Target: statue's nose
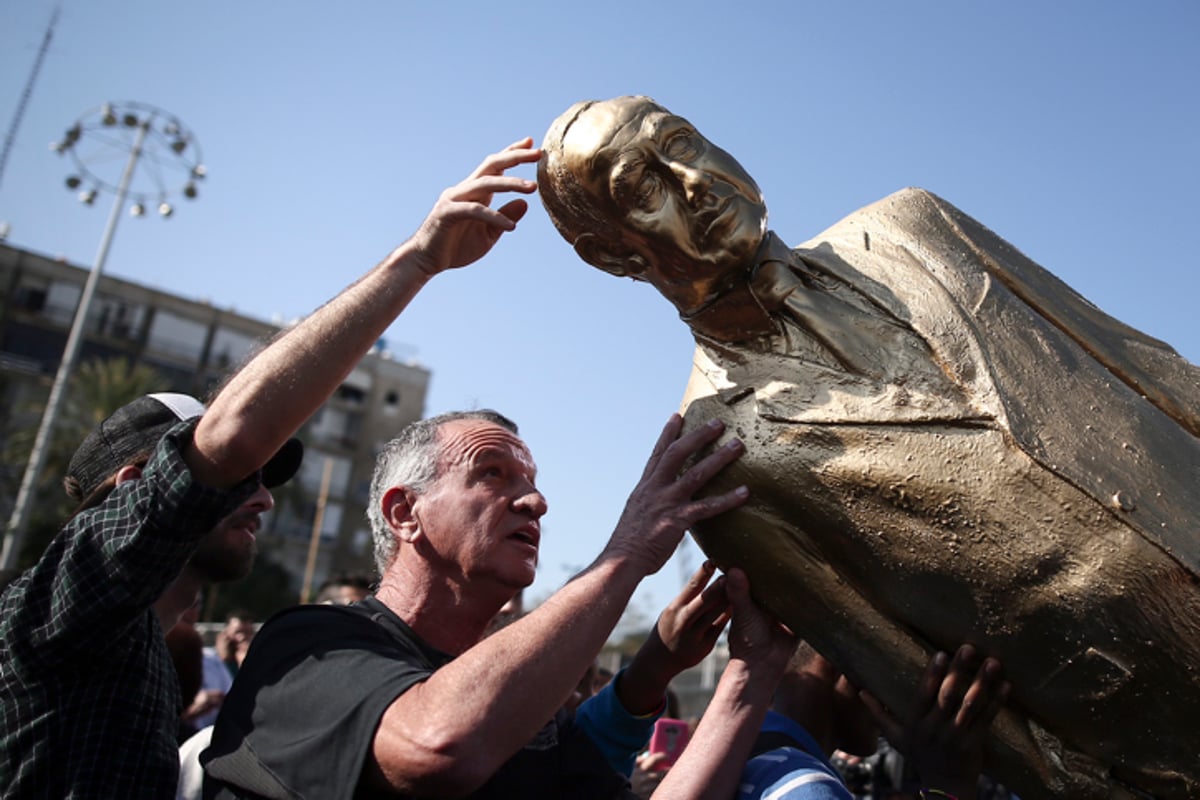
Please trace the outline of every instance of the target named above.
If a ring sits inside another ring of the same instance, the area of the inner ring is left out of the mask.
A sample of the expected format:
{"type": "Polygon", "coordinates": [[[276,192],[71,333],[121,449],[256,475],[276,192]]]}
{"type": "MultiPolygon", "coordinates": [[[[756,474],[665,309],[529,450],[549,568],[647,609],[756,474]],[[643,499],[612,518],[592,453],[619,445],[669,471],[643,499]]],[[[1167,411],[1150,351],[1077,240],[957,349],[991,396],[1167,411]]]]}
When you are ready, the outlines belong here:
{"type": "Polygon", "coordinates": [[[710,190],[714,181],[707,171],[683,163],[675,162],[670,167],[683,187],[689,204],[694,208],[702,208],[710,202],[710,190]]]}

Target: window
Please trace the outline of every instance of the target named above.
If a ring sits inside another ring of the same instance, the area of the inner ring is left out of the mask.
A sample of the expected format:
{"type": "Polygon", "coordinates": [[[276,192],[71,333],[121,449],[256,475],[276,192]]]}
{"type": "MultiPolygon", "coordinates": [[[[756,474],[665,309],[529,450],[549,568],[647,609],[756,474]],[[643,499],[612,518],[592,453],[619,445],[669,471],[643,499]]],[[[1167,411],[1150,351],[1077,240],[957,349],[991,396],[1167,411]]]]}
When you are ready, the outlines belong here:
{"type": "Polygon", "coordinates": [[[55,282],[49,287],[42,313],[49,319],[64,325],[70,325],[73,320],[82,292],[82,286],[73,283],[63,282],[55,282]]]}
{"type": "Polygon", "coordinates": [[[207,330],[207,325],[158,308],[155,313],[150,329],[147,343],[149,348],[158,352],[198,362],[203,348],[207,330]]]}
{"type": "Polygon", "coordinates": [[[14,295],[13,303],[14,307],[31,312],[41,312],[45,306],[47,299],[47,289],[43,286],[20,285],[14,295]]]}
{"type": "Polygon", "coordinates": [[[330,497],[343,497],[346,493],[349,483],[351,463],[349,459],[313,449],[306,453],[297,478],[303,488],[315,498],[320,492],[326,461],[330,459],[333,463],[328,493],[330,497]]]}
{"type": "Polygon", "coordinates": [[[119,298],[97,295],[89,311],[89,323],[92,330],[101,335],[131,341],[136,339],[144,318],[145,310],[142,306],[127,303],[119,298]]]}
{"type": "Polygon", "coordinates": [[[361,413],[340,409],[326,405],[310,421],[307,432],[315,441],[326,444],[332,444],[349,449],[355,449],[361,432],[363,420],[361,413]]]}
{"type": "Polygon", "coordinates": [[[216,330],[212,343],[209,358],[209,364],[214,368],[224,370],[241,364],[248,359],[249,355],[257,349],[259,340],[251,336],[222,327],[216,330]]]}
{"type": "Polygon", "coordinates": [[[357,405],[364,404],[367,395],[363,389],[345,384],[341,384],[336,393],[336,397],[343,401],[357,405]]]}

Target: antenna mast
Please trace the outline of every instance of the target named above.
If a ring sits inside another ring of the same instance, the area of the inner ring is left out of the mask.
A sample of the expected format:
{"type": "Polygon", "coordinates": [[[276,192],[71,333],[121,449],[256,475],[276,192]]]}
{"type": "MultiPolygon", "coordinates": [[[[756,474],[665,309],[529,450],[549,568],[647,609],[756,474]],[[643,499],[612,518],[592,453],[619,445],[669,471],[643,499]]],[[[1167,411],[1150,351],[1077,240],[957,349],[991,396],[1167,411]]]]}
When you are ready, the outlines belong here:
{"type": "Polygon", "coordinates": [[[56,5],[31,71],[21,95],[13,118],[5,138],[2,150],[0,150],[0,182],[2,182],[3,175],[7,161],[37,77],[53,36],[53,31],[58,19],[61,6],[56,5]]]}

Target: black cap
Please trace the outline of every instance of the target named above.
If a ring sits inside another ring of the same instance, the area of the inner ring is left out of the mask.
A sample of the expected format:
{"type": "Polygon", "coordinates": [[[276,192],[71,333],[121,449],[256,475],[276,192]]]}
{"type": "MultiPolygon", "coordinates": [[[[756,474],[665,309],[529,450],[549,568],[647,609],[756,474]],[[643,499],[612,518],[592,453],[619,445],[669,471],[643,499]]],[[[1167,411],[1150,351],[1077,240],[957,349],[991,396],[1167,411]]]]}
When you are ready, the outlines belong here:
{"type": "MultiPolygon", "coordinates": [[[[110,476],[142,455],[151,452],[170,428],[182,421],[198,417],[206,411],[204,405],[189,395],[173,393],[158,393],[143,396],[120,408],[91,431],[74,453],[67,470],[66,486],[69,495],[78,500],[85,498],[110,476]]],[[[262,469],[262,482],[268,488],[280,485],[290,479],[299,469],[303,454],[302,442],[294,438],[288,440],[262,469]]]]}

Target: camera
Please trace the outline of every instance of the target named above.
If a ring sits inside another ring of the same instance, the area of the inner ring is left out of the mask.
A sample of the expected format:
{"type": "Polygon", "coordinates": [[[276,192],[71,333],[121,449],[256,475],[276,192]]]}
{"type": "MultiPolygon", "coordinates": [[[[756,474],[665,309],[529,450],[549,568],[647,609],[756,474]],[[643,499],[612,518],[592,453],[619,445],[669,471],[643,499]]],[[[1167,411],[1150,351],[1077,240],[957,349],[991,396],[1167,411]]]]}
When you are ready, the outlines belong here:
{"type": "Polygon", "coordinates": [[[874,757],[872,757],[851,763],[839,758],[834,758],[832,764],[838,771],[850,792],[856,795],[864,795],[871,794],[876,788],[876,765],[874,757]]]}

